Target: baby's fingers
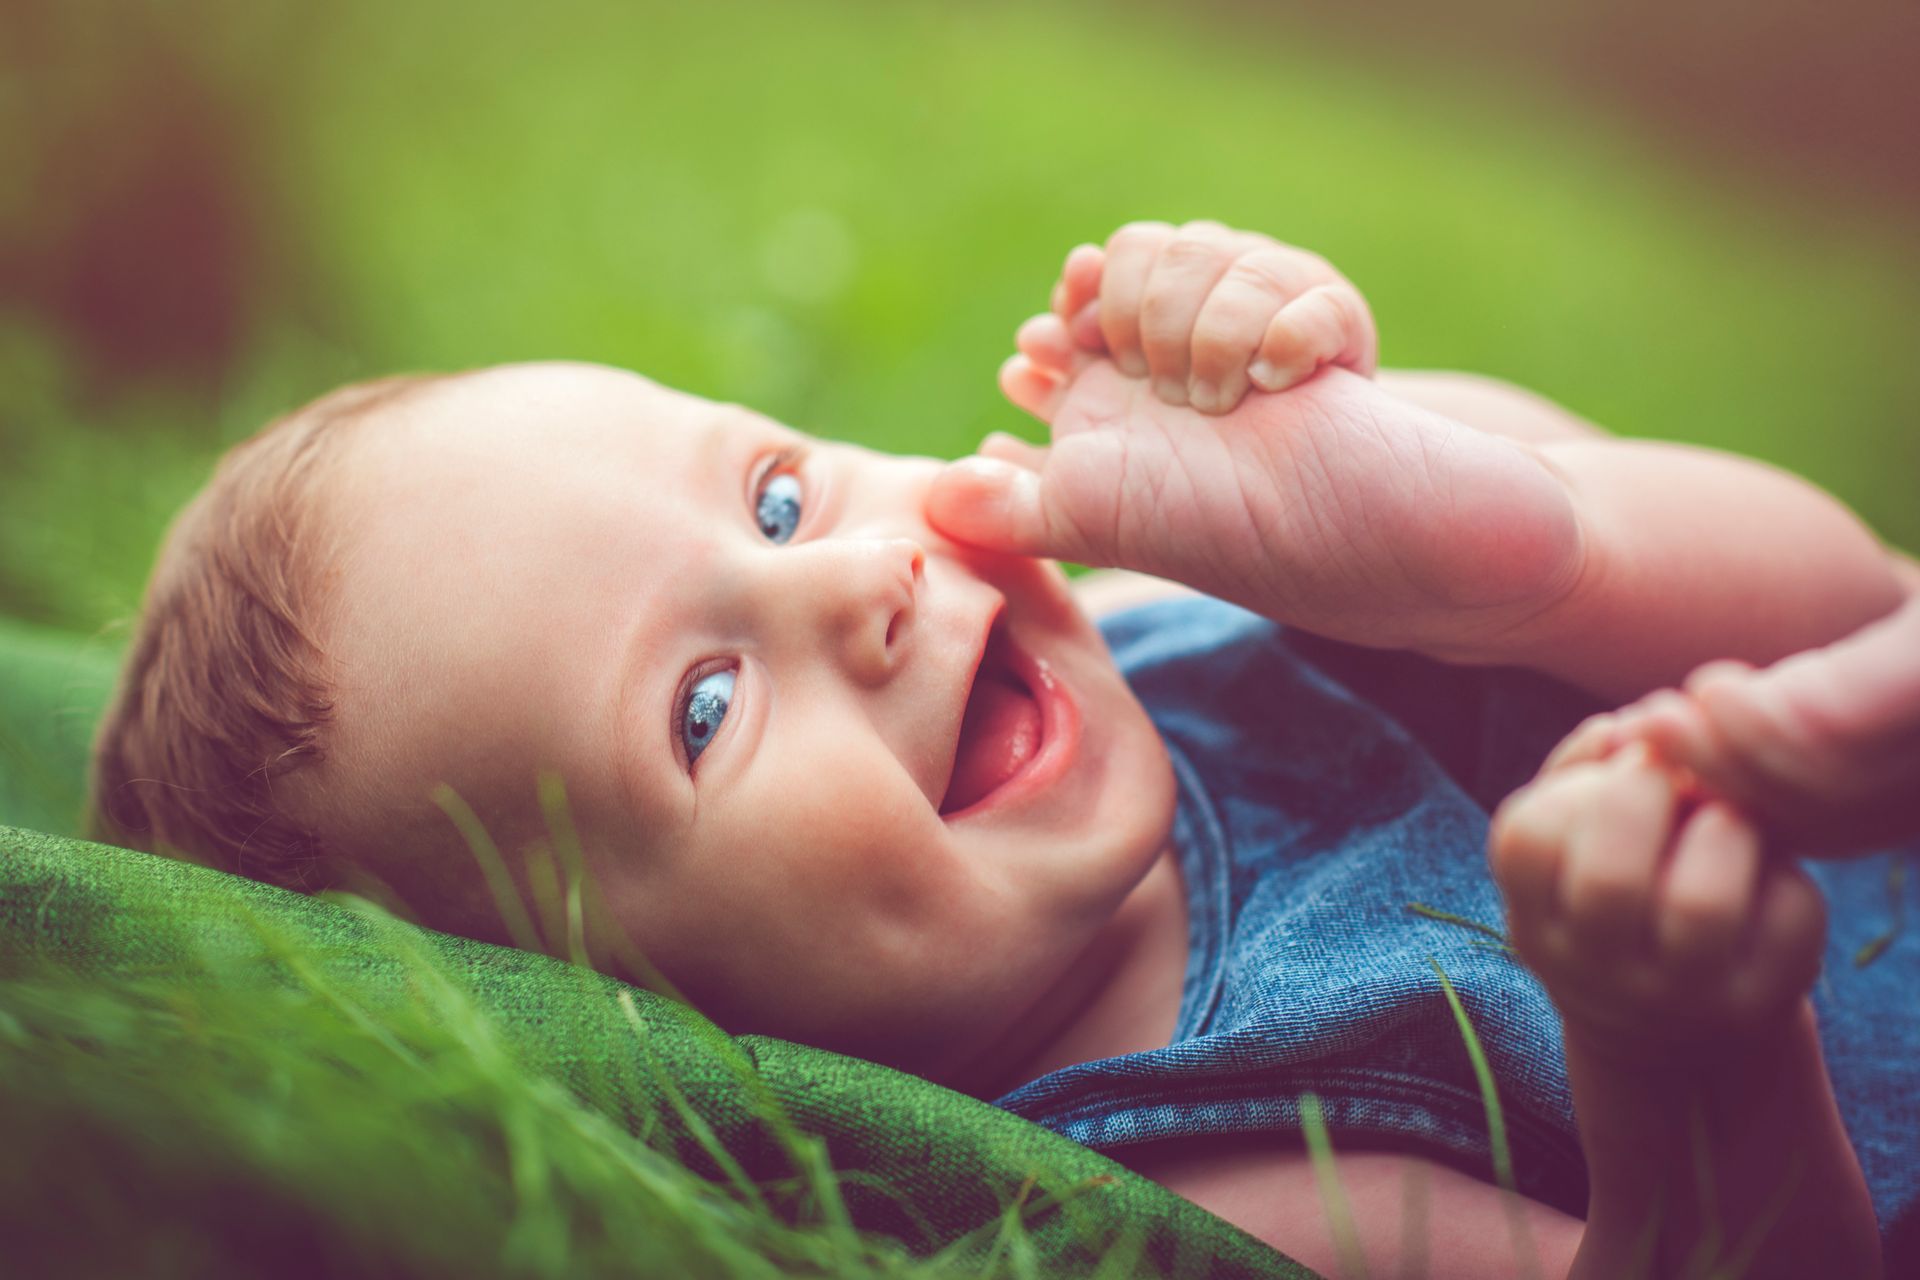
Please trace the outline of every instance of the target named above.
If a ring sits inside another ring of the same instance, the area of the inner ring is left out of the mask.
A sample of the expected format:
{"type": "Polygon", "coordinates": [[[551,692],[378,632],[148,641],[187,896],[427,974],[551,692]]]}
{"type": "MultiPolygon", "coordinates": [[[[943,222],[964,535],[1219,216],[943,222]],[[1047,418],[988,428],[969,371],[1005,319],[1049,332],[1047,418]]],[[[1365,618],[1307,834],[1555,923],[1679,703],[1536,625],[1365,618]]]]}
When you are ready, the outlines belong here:
{"type": "Polygon", "coordinates": [[[1679,836],[1666,870],[1656,924],[1656,937],[1663,953],[1683,968],[1697,971],[1728,962],[1736,953],[1749,926],[1762,865],[1761,841],[1755,829],[1724,804],[1708,803],[1694,813],[1679,836]]]}
{"type": "Polygon", "coordinates": [[[1687,683],[1688,694],[1667,691],[1651,696],[1623,714],[1623,732],[1652,746],[1662,758],[1690,772],[1709,791],[1746,809],[1767,813],[1783,780],[1774,769],[1779,740],[1778,723],[1728,706],[1719,696],[1728,680],[1748,682],[1741,664],[1717,663],[1704,670],[1714,672],[1715,680],[1702,684],[1698,671],[1687,683]]]}
{"type": "MultiPolygon", "coordinates": [[[[1106,253],[1098,245],[1080,244],[1069,252],[1053,294],[1052,311],[1063,321],[1070,325],[1098,300],[1106,262],[1106,253]]],[[[1087,346],[1087,350],[1102,354],[1106,350],[1104,340],[1099,338],[1097,332],[1092,335],[1096,344],[1087,346]]]]}
{"type": "Polygon", "coordinates": [[[1190,384],[1191,403],[1204,412],[1223,413],[1233,410],[1248,389],[1248,364],[1258,355],[1265,335],[1277,316],[1293,300],[1306,294],[1322,278],[1315,270],[1325,264],[1308,254],[1265,246],[1243,253],[1232,262],[1206,299],[1193,325],[1190,384]]]}
{"type": "Polygon", "coordinates": [[[984,437],[976,451],[981,456],[1006,462],[1029,471],[1038,472],[1044,469],[1049,451],[1045,446],[1036,445],[1005,432],[995,431],[984,437]]]}
{"type": "Polygon", "coordinates": [[[1537,776],[1543,776],[1579,764],[1594,763],[1609,757],[1621,742],[1617,714],[1604,712],[1589,717],[1578,725],[1569,735],[1553,748],[1539,769],[1537,776]]]}
{"type": "Polygon", "coordinates": [[[1142,304],[1149,276],[1163,247],[1177,234],[1170,224],[1154,222],[1135,222],[1122,227],[1108,240],[1099,291],[1100,327],[1107,349],[1122,372],[1134,378],[1146,376],[1149,367],[1141,345],[1140,324],[1142,304]]]}
{"type": "Polygon", "coordinates": [[[1038,365],[1026,355],[1018,354],[1008,357],[999,370],[999,384],[1003,392],[1013,404],[1041,421],[1050,423],[1066,386],[1063,375],[1054,373],[1038,365]]]}
{"type": "Polygon", "coordinates": [[[1016,350],[1041,369],[1063,375],[1072,373],[1077,352],[1065,321],[1051,312],[1032,316],[1020,326],[1015,335],[1016,350]]]}
{"type": "Polygon", "coordinates": [[[1560,906],[1576,942],[1598,956],[1626,954],[1645,943],[1660,865],[1671,834],[1677,798],[1672,779],[1665,771],[1650,765],[1643,751],[1629,751],[1596,768],[1598,778],[1584,817],[1571,834],[1560,890],[1560,906]]]}
{"type": "Polygon", "coordinates": [[[1558,921],[1559,885],[1571,833],[1584,815],[1592,781],[1577,774],[1565,774],[1538,781],[1507,798],[1494,815],[1489,834],[1489,857],[1494,877],[1507,901],[1510,931],[1524,953],[1558,921]]]}
{"type": "Polygon", "coordinates": [[[1650,694],[1617,713],[1616,733],[1621,743],[1639,741],[1651,746],[1660,759],[1694,769],[1698,762],[1719,754],[1712,727],[1697,703],[1687,695],[1673,689],[1663,689],[1650,694]]]}
{"type": "Polygon", "coordinates": [[[1796,865],[1767,857],[1758,830],[1729,806],[1710,802],[1695,812],[1676,841],[1660,896],[1656,929],[1661,954],[1673,964],[1674,995],[1700,1013],[1718,1012],[1736,1024],[1752,1025],[1805,994],[1817,975],[1825,936],[1825,905],[1818,890],[1796,865]]]}
{"type": "Polygon", "coordinates": [[[1757,1020],[1806,994],[1818,978],[1826,939],[1826,903],[1820,891],[1797,864],[1781,861],[1763,867],[1752,916],[1753,924],[1742,969],[1738,974],[1732,994],[1736,1012],[1757,1020]]]}
{"type": "Polygon", "coordinates": [[[1289,304],[1272,319],[1248,373],[1251,381],[1265,391],[1282,391],[1306,379],[1326,364],[1341,364],[1369,377],[1374,372],[1377,354],[1372,321],[1363,298],[1349,284],[1328,284],[1314,287],[1289,304]]]}
{"type": "Polygon", "coordinates": [[[1194,325],[1210,293],[1228,270],[1240,248],[1241,237],[1216,223],[1198,222],[1183,225],[1176,236],[1163,247],[1148,278],[1142,299],[1139,325],[1141,346],[1151,374],[1155,396],[1168,404],[1187,405],[1194,325]]]}

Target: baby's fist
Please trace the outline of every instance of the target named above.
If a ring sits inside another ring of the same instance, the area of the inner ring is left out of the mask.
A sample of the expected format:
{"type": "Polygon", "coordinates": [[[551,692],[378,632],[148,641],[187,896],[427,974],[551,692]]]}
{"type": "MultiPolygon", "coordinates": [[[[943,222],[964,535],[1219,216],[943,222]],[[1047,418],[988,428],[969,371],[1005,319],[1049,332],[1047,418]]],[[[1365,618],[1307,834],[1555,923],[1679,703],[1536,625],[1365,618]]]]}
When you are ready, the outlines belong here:
{"type": "Polygon", "coordinates": [[[1825,936],[1825,910],[1819,892],[1795,865],[1765,857],[1757,831],[1733,809],[1719,802],[1688,808],[1673,778],[1644,748],[1631,747],[1606,760],[1553,767],[1502,805],[1491,826],[1490,855],[1495,876],[1507,900],[1511,943],[1551,993],[1572,1034],[1614,1056],[1657,1056],[1680,1050],[1713,1053],[1775,1026],[1804,998],[1818,972],[1825,936]]]}
{"type": "Polygon", "coordinates": [[[1016,402],[1046,418],[1040,406],[1054,382],[1072,375],[1078,353],[1107,354],[1129,376],[1149,378],[1160,400],[1210,413],[1228,413],[1252,386],[1269,391],[1285,390],[1331,362],[1370,376],[1377,361],[1377,339],[1368,307],[1358,291],[1321,257],[1268,238],[1203,221],[1182,225],[1131,223],[1115,232],[1104,249],[1083,245],[1070,253],[1053,295],[1053,312],[1023,326],[1008,389],[1016,402]]]}

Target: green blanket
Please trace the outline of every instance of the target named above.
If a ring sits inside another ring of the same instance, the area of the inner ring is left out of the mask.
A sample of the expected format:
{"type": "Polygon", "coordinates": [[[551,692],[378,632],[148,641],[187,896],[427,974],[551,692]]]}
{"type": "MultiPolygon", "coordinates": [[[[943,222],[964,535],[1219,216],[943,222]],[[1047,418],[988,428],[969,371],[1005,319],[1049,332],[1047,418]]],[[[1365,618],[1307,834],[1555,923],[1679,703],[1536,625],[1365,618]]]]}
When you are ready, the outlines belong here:
{"type": "MultiPolygon", "coordinates": [[[[637,1273],[729,1271],[723,1246],[780,1252],[782,1267],[837,1274],[858,1258],[932,1259],[967,1272],[1084,1273],[1303,1276],[1309,1273],[1235,1229],[1102,1157],[979,1101],[876,1065],[763,1037],[727,1037],[679,1005],[557,960],[418,930],[360,904],[303,897],[198,867],[17,827],[0,827],[0,1132],[10,1134],[0,1189],[0,1230],[14,1255],[46,1267],[206,1272],[271,1264],[296,1245],[330,1269],[368,1266],[361,1240],[396,1274],[493,1265],[502,1273],[570,1274],[611,1241],[637,1273]],[[618,1216],[584,1217],[593,1178],[630,1178],[635,1198],[650,1194],[647,1158],[663,1153],[717,1188],[686,1210],[713,1239],[671,1221],[672,1189],[659,1191],[646,1234],[618,1216]],[[199,1087],[231,1090],[251,1118],[240,1136],[216,1140],[178,1099],[199,1087]],[[471,1195],[498,1199],[451,1216],[432,1207],[469,1190],[446,1179],[449,1143],[473,1144],[471,1195]],[[370,1228],[409,1183],[409,1159],[434,1183],[403,1218],[418,1231],[370,1228]],[[224,1217],[221,1204],[249,1204],[245,1226],[224,1217]],[[385,1143],[397,1131],[433,1139],[385,1143]]],[[[111,677],[112,651],[0,624],[0,820],[69,831],[80,801],[81,749],[111,677]]]]}

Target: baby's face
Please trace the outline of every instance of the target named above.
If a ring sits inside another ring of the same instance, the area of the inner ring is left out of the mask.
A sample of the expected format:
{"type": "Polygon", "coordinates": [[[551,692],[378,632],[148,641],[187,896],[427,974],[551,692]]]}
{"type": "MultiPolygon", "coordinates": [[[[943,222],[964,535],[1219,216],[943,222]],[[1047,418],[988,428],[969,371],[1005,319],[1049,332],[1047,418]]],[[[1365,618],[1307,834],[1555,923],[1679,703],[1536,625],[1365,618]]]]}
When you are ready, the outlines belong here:
{"type": "MultiPolygon", "coordinates": [[[[1172,811],[1172,778],[1158,737],[1053,565],[962,548],[927,525],[921,501],[938,463],[812,440],[747,411],[673,392],[626,372],[573,364],[498,368],[454,380],[390,409],[351,445],[337,514],[348,531],[329,634],[339,662],[335,780],[355,845],[378,847],[382,813],[414,808],[443,781],[472,802],[504,845],[540,832],[534,780],[544,770],[563,778],[592,872],[620,927],[699,1004],[731,1024],[941,1072],[1021,1031],[1020,1016],[1063,976],[1164,847],[1172,811]]],[[[377,864],[431,920],[486,933],[478,869],[429,841],[439,865],[377,864]]]]}

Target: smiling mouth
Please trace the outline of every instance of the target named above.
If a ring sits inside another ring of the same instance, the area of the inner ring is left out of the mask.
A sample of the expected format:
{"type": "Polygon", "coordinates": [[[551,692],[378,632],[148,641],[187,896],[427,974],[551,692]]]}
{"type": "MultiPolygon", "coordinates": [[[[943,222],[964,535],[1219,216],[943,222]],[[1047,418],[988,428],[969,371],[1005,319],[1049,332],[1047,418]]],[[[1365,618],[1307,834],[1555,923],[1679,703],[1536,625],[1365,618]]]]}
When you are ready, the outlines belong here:
{"type": "Polygon", "coordinates": [[[939,811],[944,817],[975,806],[1024,771],[1040,753],[1044,737],[1044,717],[1034,692],[1018,673],[1001,623],[992,627],[965,707],[952,772],[939,811]]]}

